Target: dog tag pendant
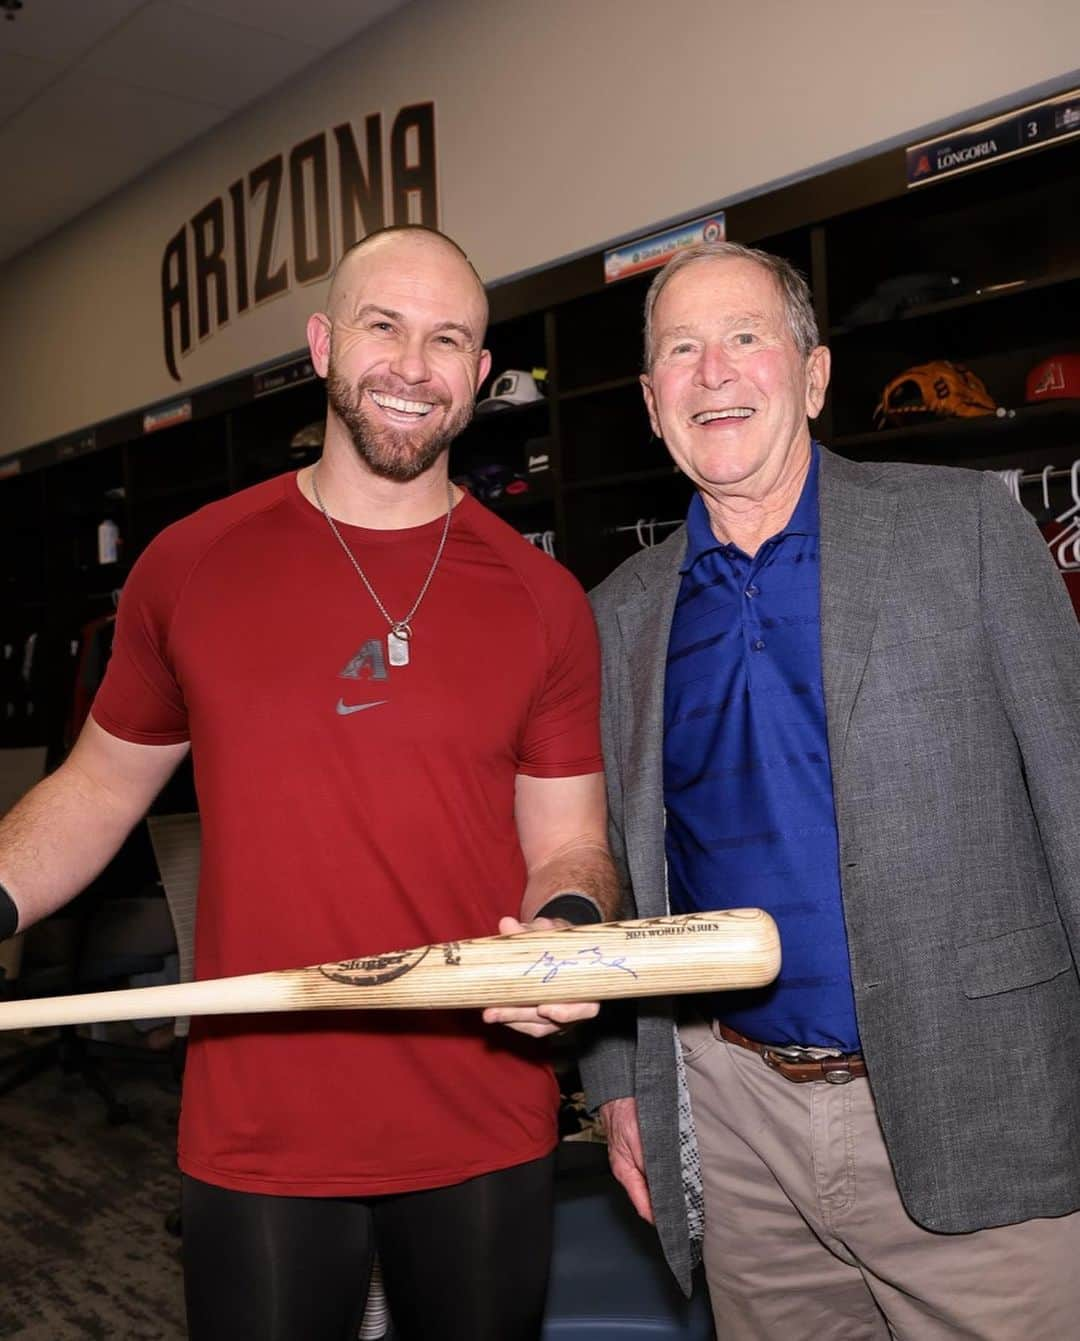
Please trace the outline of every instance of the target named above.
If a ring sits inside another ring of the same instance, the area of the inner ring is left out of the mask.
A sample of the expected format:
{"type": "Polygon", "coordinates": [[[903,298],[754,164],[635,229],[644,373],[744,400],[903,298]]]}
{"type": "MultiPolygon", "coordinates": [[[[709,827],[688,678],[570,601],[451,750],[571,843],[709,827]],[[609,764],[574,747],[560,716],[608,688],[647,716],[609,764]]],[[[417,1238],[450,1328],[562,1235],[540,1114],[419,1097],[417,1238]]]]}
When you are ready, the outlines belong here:
{"type": "Polygon", "coordinates": [[[409,643],[411,636],[411,631],[406,624],[393,627],[387,637],[388,662],[391,667],[402,667],[408,665],[410,658],[409,643]]]}

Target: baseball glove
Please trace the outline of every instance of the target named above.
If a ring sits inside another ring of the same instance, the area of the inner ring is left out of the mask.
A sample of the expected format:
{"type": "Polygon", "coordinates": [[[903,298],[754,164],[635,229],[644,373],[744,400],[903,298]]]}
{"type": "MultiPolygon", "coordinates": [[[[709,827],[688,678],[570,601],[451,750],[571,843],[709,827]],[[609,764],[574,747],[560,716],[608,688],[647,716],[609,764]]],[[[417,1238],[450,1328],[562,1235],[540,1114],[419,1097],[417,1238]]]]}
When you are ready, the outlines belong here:
{"type": "Polygon", "coordinates": [[[874,426],[878,429],[940,418],[959,417],[963,418],[995,413],[997,406],[981,379],[968,368],[945,360],[939,360],[910,368],[893,378],[886,386],[874,413],[874,426]]]}

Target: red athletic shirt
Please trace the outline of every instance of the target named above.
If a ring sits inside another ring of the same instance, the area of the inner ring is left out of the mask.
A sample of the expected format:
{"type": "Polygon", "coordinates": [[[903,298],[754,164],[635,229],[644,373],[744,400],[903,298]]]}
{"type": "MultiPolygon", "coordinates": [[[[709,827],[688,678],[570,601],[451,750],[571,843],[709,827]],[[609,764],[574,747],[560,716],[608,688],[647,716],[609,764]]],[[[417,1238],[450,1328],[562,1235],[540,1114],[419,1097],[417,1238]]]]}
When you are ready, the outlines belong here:
{"type": "MultiPolygon", "coordinates": [[[[162,532],[136,564],[121,597],[114,652],[92,714],[103,729],[130,742],[161,745],[191,739],[203,832],[195,975],[205,978],[300,966],[496,932],[499,917],[519,910],[526,875],[513,818],[515,776],[557,777],[600,772],[598,639],[587,601],[573,576],[468,496],[455,507],[445,552],[414,622],[410,665],[390,668],[385,659],[387,626],[320,513],[303,498],[291,473],[211,505],[162,532]]],[[[373,1012],[364,1011],[193,1019],[180,1124],[180,1167],[196,1178],[234,1189],[296,1195],[363,1195],[440,1186],[541,1156],[555,1145],[556,1084],[539,1048],[501,1026],[484,1026],[477,1011],[373,1012]]],[[[386,607],[396,617],[408,611],[432,562],[443,524],[442,520],[396,532],[339,527],[386,607]]]]}

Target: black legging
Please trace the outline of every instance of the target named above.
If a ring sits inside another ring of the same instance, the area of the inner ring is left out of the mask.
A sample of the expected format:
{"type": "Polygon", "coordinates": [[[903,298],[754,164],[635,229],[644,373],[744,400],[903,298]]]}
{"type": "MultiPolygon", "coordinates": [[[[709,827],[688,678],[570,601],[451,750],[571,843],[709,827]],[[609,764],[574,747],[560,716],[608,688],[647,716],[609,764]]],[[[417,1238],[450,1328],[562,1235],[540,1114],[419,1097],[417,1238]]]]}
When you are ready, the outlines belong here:
{"type": "Polygon", "coordinates": [[[541,1327],[551,1247],[553,1156],[442,1188],[371,1198],[290,1197],[231,1191],[184,1177],[182,1206],[185,1285],[189,1333],[191,1341],[355,1341],[364,1310],[373,1253],[378,1252],[396,1341],[536,1341],[541,1327]]]}

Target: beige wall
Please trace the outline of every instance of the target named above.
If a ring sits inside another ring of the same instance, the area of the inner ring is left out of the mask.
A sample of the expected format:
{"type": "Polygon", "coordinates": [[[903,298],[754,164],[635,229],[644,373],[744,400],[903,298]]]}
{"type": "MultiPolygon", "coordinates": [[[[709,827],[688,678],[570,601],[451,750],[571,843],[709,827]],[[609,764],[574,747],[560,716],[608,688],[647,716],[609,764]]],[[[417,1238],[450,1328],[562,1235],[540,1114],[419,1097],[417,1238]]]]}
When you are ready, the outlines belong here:
{"type": "Polygon", "coordinates": [[[620,0],[416,0],[256,109],[241,116],[0,270],[0,366],[6,391],[0,413],[0,455],[233,373],[301,346],[305,316],[322,300],[323,283],[297,288],[232,320],[182,359],[180,385],[169,376],[163,357],[159,274],[164,244],[194,213],[262,160],[346,119],[360,136],[365,115],[379,110],[387,126],[402,105],[434,99],[442,226],[461,241],[489,280],[513,275],[887,142],[1038,86],[1068,87],[1080,40],[1080,6],[1073,0],[944,0],[900,6],[880,0],[766,0],[686,6],[620,0]]]}

